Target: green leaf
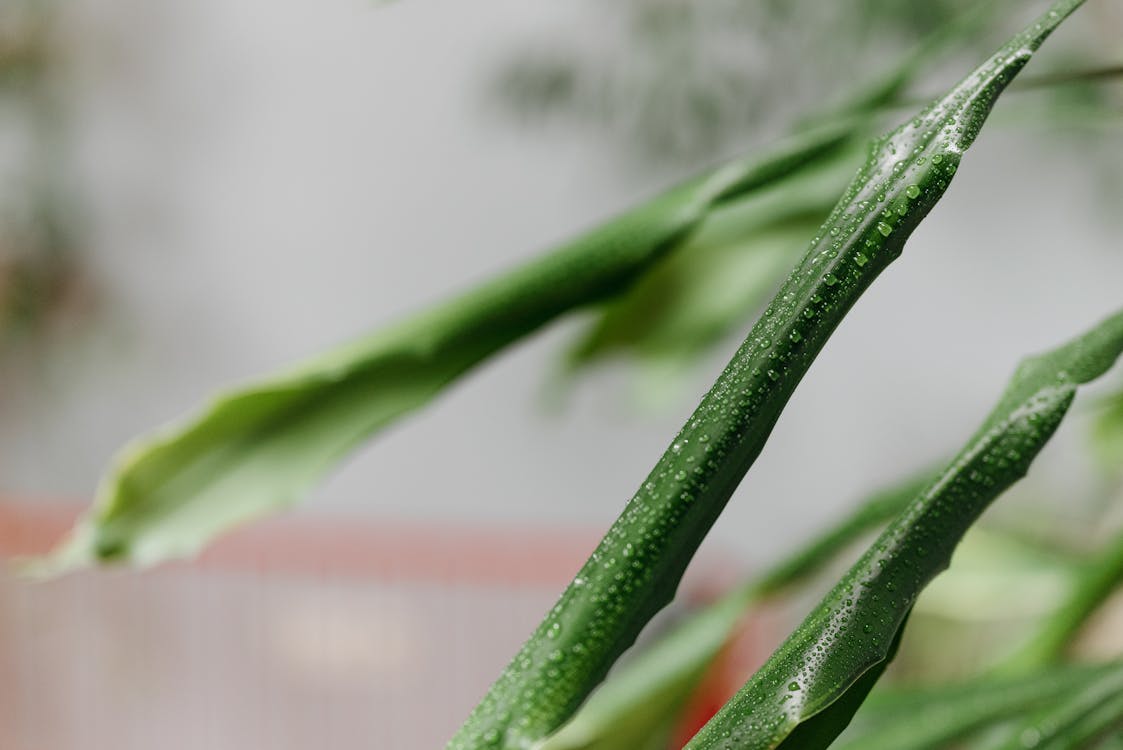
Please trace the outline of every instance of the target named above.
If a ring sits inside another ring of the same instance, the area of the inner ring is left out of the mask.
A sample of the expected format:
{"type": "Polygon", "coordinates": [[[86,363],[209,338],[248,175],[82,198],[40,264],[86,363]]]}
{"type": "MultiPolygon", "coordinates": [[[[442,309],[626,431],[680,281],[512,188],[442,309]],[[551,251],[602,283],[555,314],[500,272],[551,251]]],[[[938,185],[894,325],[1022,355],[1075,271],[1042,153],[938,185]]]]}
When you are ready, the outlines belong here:
{"type": "Polygon", "coordinates": [[[1073,588],[1056,612],[1037,629],[1031,638],[1000,663],[996,670],[1000,672],[1016,673],[1055,662],[1060,659],[1088,620],[1123,583],[1123,532],[1106,544],[1077,574],[1073,588]]]}
{"type": "Polygon", "coordinates": [[[191,420],[144,437],[124,449],[100,487],[95,507],[54,557],[37,567],[44,572],[63,570],[102,560],[149,564],[194,553],[215,536],[238,524],[290,505],[370,435],[432,399],[447,385],[481,361],[569,310],[617,295],[691,235],[712,210],[753,191],[838,148],[851,131],[845,124],[805,133],[762,154],[734,161],[688,182],[599,227],[542,258],[436,308],[307,363],[289,373],[245,386],[218,398],[191,420]]]}
{"type": "Polygon", "coordinates": [[[1092,438],[1095,456],[1103,467],[1113,473],[1123,473],[1123,391],[1106,401],[1103,409],[1097,416],[1093,426],[1092,438]]]}
{"type": "Polygon", "coordinates": [[[697,354],[723,338],[763,305],[777,287],[837,199],[860,156],[851,148],[830,159],[825,159],[713,213],[679,251],[665,258],[623,295],[608,304],[568,357],[570,367],[581,367],[611,354],[633,354],[645,361],[693,362],[697,354]]]}
{"type": "Polygon", "coordinates": [[[862,155],[856,146],[871,135],[872,123],[885,107],[895,102],[918,75],[924,63],[950,42],[969,36],[990,17],[985,3],[930,36],[892,70],[807,122],[817,125],[851,120],[853,131],[846,147],[824,158],[808,163],[772,185],[729,204],[709,216],[694,238],[677,252],[664,258],[629,291],[607,306],[568,355],[569,368],[580,368],[611,354],[634,354],[653,373],[681,370],[700,352],[716,343],[757,312],[836,201],[862,155]]]}
{"type": "Polygon", "coordinates": [[[1070,406],[1078,385],[1102,375],[1123,352],[1123,312],[1119,312],[1082,336],[1050,352],[1024,360],[992,413],[955,459],[889,528],[736,696],[690,742],[690,750],[787,747],[805,749],[824,747],[846,726],[850,713],[830,710],[853,689],[866,689],[862,676],[885,667],[890,657],[890,646],[900,635],[904,620],[920,592],[934,576],[947,567],[958,541],[991,502],[1025,474],[1035,455],[1044,447],[1070,406]]]}
{"type": "Polygon", "coordinates": [[[814,575],[859,537],[897,515],[924,488],[932,474],[928,472],[923,479],[911,479],[872,496],[840,522],[760,575],[722,597],[719,601],[690,616],[655,643],[618,667],[564,727],[543,742],[538,750],[629,750],[661,734],[659,722],[669,715],[676,719],[680,710],[750,607],[763,599],[774,596],[814,575]]]}
{"type": "Polygon", "coordinates": [[[983,728],[1042,706],[1047,706],[1106,673],[1118,669],[1118,664],[1056,668],[1013,679],[985,679],[930,688],[889,691],[871,696],[837,746],[838,750],[938,750],[983,728]]]}
{"type": "MultiPolygon", "coordinates": [[[[449,743],[450,750],[485,748],[526,748],[542,740],[567,721],[654,614],[672,599],[684,569],[763,445],[792,392],[847,311],[903,248],[906,239],[943,194],[966,148],[972,143],[998,96],[1060,20],[1080,4],[1075,0],[1056,3],[1049,15],[1022,33],[945,96],[872,147],[869,158],[749,336],[562,596],[449,743]]],[[[899,615],[876,655],[852,679],[882,660],[901,620],[899,615]]],[[[816,713],[840,696],[826,689],[816,713]]],[[[796,700],[784,708],[815,707],[816,701],[796,700]]],[[[777,712],[756,720],[760,726],[774,723],[777,712]]],[[[1018,434],[1013,442],[1020,445],[1026,436],[1018,434]]],[[[707,740],[721,742],[720,732],[707,740]]]]}
{"type": "Polygon", "coordinates": [[[1005,741],[993,745],[993,750],[1081,750],[1094,747],[1109,735],[1123,731],[1123,664],[1117,663],[1110,670],[1087,683],[1067,697],[1038,712],[1013,730],[1005,741]]]}

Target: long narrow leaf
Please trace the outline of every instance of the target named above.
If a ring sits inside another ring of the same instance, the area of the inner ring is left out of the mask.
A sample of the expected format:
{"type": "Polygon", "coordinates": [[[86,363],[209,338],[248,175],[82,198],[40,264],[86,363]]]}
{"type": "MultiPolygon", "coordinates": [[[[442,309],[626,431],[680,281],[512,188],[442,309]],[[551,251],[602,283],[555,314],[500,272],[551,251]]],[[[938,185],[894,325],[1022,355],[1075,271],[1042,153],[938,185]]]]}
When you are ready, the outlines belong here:
{"type": "Polygon", "coordinates": [[[837,524],[744,585],[738,587],[718,601],[684,620],[665,636],[616,670],[563,728],[545,740],[538,750],[629,750],[661,733],[660,721],[669,715],[675,717],[747,612],[755,603],[777,594],[815,574],[862,535],[882,525],[901,512],[930,479],[930,472],[922,480],[912,479],[872,496],[837,524]]]}
{"type": "Polygon", "coordinates": [[[659,263],[638,284],[606,307],[570,354],[568,365],[583,366],[611,353],[635,353],[649,364],[676,365],[692,361],[697,352],[715,343],[759,309],[804,246],[805,240],[826,217],[856,165],[861,164],[860,141],[873,135],[874,116],[897,101],[927,61],[950,42],[967,37],[990,18],[992,3],[983,3],[930,36],[888,73],[807,122],[819,124],[850,118],[854,126],[850,147],[817,161],[768,187],[713,213],[692,241],[659,263]]]}
{"type": "Polygon", "coordinates": [[[216,535],[237,524],[289,505],[371,434],[436,396],[447,384],[495,352],[575,307],[603,300],[631,284],[657,260],[689,237],[712,209],[786,175],[789,171],[838,147],[851,132],[845,124],[809,132],[762,155],[733,162],[678,187],[588,233],[547,256],[437,308],[304,365],[290,373],[244,387],[219,398],[191,421],[140,439],[122,452],[100,489],[95,508],[45,569],[67,569],[101,559],[146,564],[192,554],[216,535]]]}
{"type": "Polygon", "coordinates": [[[890,527],[735,697],[715,717],[687,746],[692,750],[789,747],[803,750],[824,747],[849,723],[847,712],[831,712],[835,703],[869,688],[863,677],[881,673],[890,659],[890,644],[900,637],[904,621],[921,591],[936,574],[945,569],[959,540],[992,501],[1024,475],[1067,411],[1078,386],[1103,374],[1123,352],[1123,312],[1119,312],[1082,336],[1053,351],[1025,360],[992,412],[957,457],[890,527]]]}
{"type": "Polygon", "coordinates": [[[965,150],[973,141],[999,94],[1030,58],[1036,47],[1080,2],[1065,0],[925,111],[874,145],[867,161],[761,319],[579,573],[448,745],[451,750],[528,747],[542,740],[566,722],[652,616],[671,599],[688,562],[761,449],[792,392],[842,318],[883,269],[899,255],[908,236],[943,194],[965,150]]]}

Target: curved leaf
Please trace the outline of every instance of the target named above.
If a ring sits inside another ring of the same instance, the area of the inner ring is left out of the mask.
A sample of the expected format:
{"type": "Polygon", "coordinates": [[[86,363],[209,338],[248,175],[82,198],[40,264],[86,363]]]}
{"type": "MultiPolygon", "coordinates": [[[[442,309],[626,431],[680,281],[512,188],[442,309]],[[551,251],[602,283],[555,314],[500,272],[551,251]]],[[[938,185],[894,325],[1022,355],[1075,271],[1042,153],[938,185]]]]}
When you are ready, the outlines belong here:
{"type": "Polygon", "coordinates": [[[102,559],[147,564],[195,553],[203,544],[234,525],[290,505],[370,435],[436,396],[445,386],[484,359],[572,308],[606,299],[630,285],[660,258],[688,238],[711,210],[786,175],[800,165],[835,150],[850,134],[844,123],[803,134],[758,157],[746,157],[700,176],[597,228],[548,255],[441,306],[300,366],[290,373],[246,386],[220,397],[190,421],[144,437],[124,449],[100,488],[94,509],[52,559],[39,567],[45,571],[67,569],[102,559]]]}
{"type": "Polygon", "coordinates": [[[851,714],[830,710],[853,690],[869,690],[862,678],[884,668],[890,658],[890,646],[901,634],[903,622],[923,587],[948,564],[958,541],[994,499],[1025,474],[1030,463],[1052,435],[1070,406],[1078,385],[1102,375],[1123,351],[1123,315],[1121,311],[1079,338],[1055,350],[1025,360],[982,427],[947,468],[888,529],[746,685],[688,745],[689,749],[790,747],[804,749],[824,747],[846,726],[851,714]]]}
{"type": "MultiPolygon", "coordinates": [[[[1055,4],[1049,15],[1021,34],[945,96],[872,147],[869,158],[761,319],[581,570],[448,745],[451,750],[475,748],[527,748],[547,737],[570,717],[653,615],[671,599],[686,566],[763,445],[792,392],[839,322],[868,286],[900,253],[908,236],[944,193],[965,149],[972,143],[997,97],[1045,38],[1080,2],[1068,0],[1055,4]]],[[[787,707],[815,707],[815,701],[798,700],[787,707]]],[[[853,677],[885,658],[884,650],[853,677]]],[[[840,696],[831,694],[816,712],[840,696]]],[[[879,642],[887,649],[893,633],[879,642]]]]}

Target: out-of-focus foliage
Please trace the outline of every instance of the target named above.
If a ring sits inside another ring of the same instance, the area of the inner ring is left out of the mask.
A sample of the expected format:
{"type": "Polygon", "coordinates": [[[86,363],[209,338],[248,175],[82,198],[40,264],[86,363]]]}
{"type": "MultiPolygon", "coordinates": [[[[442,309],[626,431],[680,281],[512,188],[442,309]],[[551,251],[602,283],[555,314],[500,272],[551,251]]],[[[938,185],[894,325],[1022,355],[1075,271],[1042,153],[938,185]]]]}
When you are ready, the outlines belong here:
{"type": "MultiPolygon", "coordinates": [[[[1021,10],[1016,2],[996,0],[980,3],[963,0],[842,0],[826,3],[815,0],[699,0],[619,0],[613,3],[588,3],[578,6],[570,35],[551,28],[548,36],[528,43],[501,66],[494,82],[501,106],[525,123],[560,120],[591,129],[608,137],[615,151],[652,164],[704,158],[789,120],[812,101],[848,88],[857,71],[871,71],[900,56],[904,49],[969,13],[976,16],[982,29],[1021,10]]],[[[1119,111],[1120,99],[1092,85],[1054,90],[1042,97],[1050,117],[1070,118],[1072,104],[1079,102],[1082,115],[1119,111]]],[[[1070,46],[1066,69],[1080,69],[1090,58],[1100,60],[1114,52],[1109,32],[1070,46]]],[[[967,45],[983,50],[992,42],[986,33],[975,33],[967,45]]],[[[1110,8],[1088,10],[1110,17],[1110,8]]]]}
{"type": "Polygon", "coordinates": [[[64,185],[65,123],[53,80],[58,52],[54,42],[55,3],[41,0],[9,0],[0,7],[0,127],[7,148],[0,151],[0,356],[17,344],[33,342],[60,311],[80,301],[85,296],[76,255],[77,241],[71,226],[71,199],[64,185]]]}
{"type": "Polygon", "coordinates": [[[578,7],[580,30],[567,36],[552,29],[548,39],[537,39],[503,65],[496,80],[501,102],[523,117],[561,116],[608,131],[623,150],[644,159],[664,163],[668,158],[691,160],[710,155],[733,142],[744,142],[745,134],[785,122],[813,99],[848,90],[852,80],[900,57],[904,50],[979,4],[961,0],[933,0],[926,2],[858,0],[824,3],[819,0],[702,0],[620,0],[612,3],[589,3],[578,7]]]}
{"type": "Polygon", "coordinates": [[[1123,391],[1104,401],[1094,424],[1092,437],[1094,454],[1107,471],[1118,474],[1123,474],[1123,391]]]}

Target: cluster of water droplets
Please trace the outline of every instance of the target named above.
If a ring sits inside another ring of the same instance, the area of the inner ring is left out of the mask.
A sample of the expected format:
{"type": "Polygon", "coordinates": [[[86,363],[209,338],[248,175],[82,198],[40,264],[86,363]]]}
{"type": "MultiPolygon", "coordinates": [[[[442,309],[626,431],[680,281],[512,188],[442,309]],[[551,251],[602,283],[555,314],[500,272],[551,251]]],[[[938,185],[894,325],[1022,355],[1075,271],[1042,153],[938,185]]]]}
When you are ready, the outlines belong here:
{"type": "Polygon", "coordinates": [[[863,672],[886,657],[905,616],[923,587],[948,564],[957,542],[992,500],[1020,477],[1054,431],[1068,407],[1074,387],[1063,369],[1054,379],[997,421],[999,427],[982,433],[881,537],[703,733],[692,747],[739,749],[772,746],[761,743],[765,737],[774,745],[806,718],[840,697],[863,672]]]}

